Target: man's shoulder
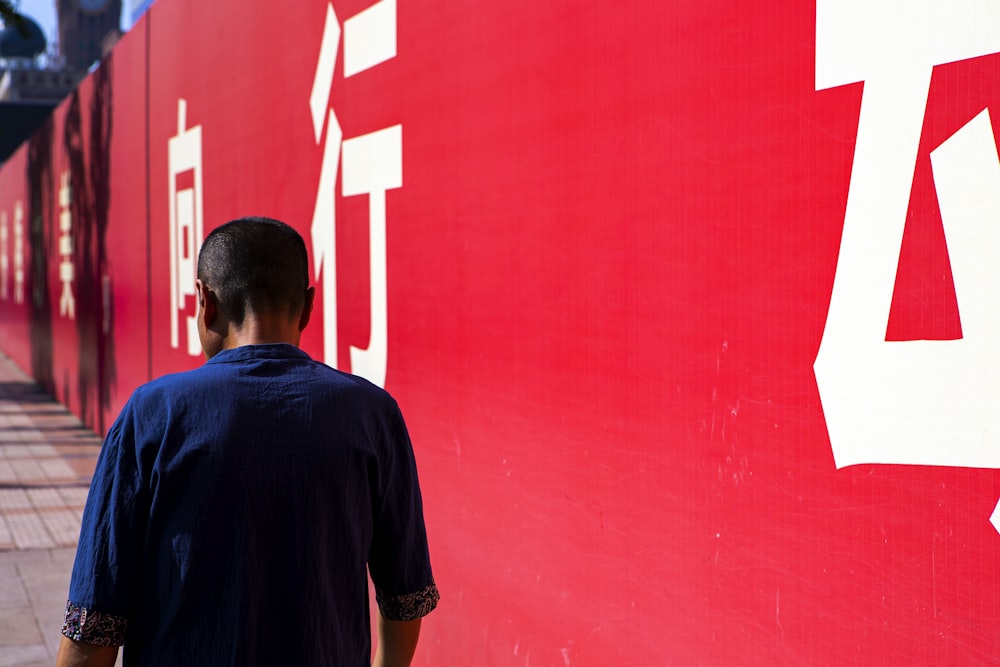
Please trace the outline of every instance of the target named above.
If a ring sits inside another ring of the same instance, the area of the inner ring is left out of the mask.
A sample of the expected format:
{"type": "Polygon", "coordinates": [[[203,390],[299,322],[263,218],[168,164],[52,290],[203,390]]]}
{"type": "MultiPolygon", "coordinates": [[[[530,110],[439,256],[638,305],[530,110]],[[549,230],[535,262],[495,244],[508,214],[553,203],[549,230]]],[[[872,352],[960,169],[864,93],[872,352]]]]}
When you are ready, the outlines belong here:
{"type": "Polygon", "coordinates": [[[204,387],[204,383],[199,381],[201,367],[192,370],[163,375],[140,385],[134,389],[122,410],[122,416],[130,413],[139,418],[149,418],[168,411],[168,406],[192,391],[200,385],[204,387]]]}
{"type": "Polygon", "coordinates": [[[159,395],[165,392],[172,392],[186,387],[197,386],[209,377],[210,373],[206,373],[208,369],[206,364],[192,369],[165,374],[151,380],[136,388],[133,395],[138,397],[159,395]]]}
{"type": "Polygon", "coordinates": [[[363,377],[339,370],[319,361],[305,356],[295,359],[264,360],[274,364],[270,368],[258,358],[246,363],[233,362],[219,363],[208,362],[192,369],[163,375],[139,386],[133,393],[133,401],[161,403],[168,399],[175,399],[191,394],[203,395],[212,393],[217,388],[224,392],[240,383],[240,378],[247,378],[255,375],[266,376],[270,382],[282,383],[312,392],[335,394],[343,398],[353,397],[370,405],[395,409],[396,401],[386,390],[363,377]]]}
{"type": "Polygon", "coordinates": [[[395,409],[396,401],[386,390],[363,377],[339,370],[319,362],[315,362],[312,370],[315,380],[319,385],[324,386],[332,393],[346,397],[353,397],[370,405],[395,409]]]}
{"type": "Polygon", "coordinates": [[[339,370],[320,362],[313,361],[308,369],[301,374],[290,378],[297,383],[296,388],[312,394],[316,397],[328,400],[331,406],[336,405],[342,408],[341,412],[348,412],[358,415],[379,415],[380,419],[392,418],[399,413],[399,407],[395,399],[388,391],[363,377],[339,370]]]}

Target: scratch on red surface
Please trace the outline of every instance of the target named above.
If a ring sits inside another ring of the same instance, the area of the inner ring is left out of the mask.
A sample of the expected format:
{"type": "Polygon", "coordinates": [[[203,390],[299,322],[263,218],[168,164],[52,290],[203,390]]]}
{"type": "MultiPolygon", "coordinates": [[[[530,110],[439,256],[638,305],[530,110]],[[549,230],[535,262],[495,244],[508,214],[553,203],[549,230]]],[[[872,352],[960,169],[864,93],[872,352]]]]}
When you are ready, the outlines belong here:
{"type": "Polygon", "coordinates": [[[784,629],[780,619],[780,589],[776,589],[776,602],[775,619],[776,625],[779,631],[779,640],[782,645],[784,645],[784,629]]]}

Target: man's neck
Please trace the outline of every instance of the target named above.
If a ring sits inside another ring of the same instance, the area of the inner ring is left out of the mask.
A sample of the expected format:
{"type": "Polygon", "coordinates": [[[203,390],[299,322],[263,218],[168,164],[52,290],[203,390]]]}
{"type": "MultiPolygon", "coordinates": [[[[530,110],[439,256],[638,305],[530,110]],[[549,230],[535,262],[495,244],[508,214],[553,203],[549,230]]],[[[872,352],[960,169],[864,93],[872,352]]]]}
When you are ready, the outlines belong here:
{"type": "Polygon", "coordinates": [[[242,323],[238,326],[230,322],[227,333],[224,337],[222,343],[222,349],[231,349],[248,345],[256,345],[282,343],[298,346],[301,338],[301,332],[298,328],[295,321],[289,321],[286,317],[270,316],[258,316],[248,312],[242,323]]]}

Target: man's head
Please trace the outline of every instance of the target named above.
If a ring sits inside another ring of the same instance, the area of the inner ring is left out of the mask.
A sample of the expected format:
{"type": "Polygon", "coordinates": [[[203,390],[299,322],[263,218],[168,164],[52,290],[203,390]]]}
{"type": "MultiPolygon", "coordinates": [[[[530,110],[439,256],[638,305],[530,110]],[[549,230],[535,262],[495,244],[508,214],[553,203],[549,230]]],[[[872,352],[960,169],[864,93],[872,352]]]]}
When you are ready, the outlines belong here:
{"type": "Polygon", "coordinates": [[[203,330],[202,345],[210,358],[219,349],[245,344],[272,342],[298,343],[298,334],[307,322],[312,305],[313,290],[308,286],[308,257],[303,239],[293,228],[279,221],[261,217],[247,217],[228,222],[210,232],[203,243],[198,259],[199,327],[203,330]],[[282,333],[294,326],[294,340],[272,340],[276,338],[289,338],[282,333]],[[226,340],[233,332],[240,333],[235,340],[226,340]]]}

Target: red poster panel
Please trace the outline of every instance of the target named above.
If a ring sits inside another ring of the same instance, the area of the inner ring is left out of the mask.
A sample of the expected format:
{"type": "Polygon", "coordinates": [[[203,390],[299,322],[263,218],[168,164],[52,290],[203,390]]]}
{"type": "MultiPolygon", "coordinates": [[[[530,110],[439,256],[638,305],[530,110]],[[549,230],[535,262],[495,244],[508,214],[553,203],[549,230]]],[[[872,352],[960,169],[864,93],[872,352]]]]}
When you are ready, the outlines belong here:
{"type": "Polygon", "coordinates": [[[23,370],[30,373],[32,369],[29,320],[30,296],[29,276],[31,268],[30,235],[28,211],[30,205],[29,192],[27,185],[27,148],[22,146],[7,159],[0,170],[0,342],[0,348],[23,370]]]}
{"type": "MultiPolygon", "coordinates": [[[[315,64],[315,55],[300,45],[310,16],[309,3],[295,3],[283,9],[277,21],[263,13],[239,10],[241,17],[233,21],[236,4],[222,3],[210,6],[203,3],[180,1],[154,6],[147,15],[151,80],[149,125],[151,322],[153,375],[193,367],[203,360],[194,325],[194,286],[197,251],[206,233],[226,221],[245,215],[264,215],[288,221],[308,239],[315,185],[314,166],[300,154],[303,146],[314,146],[306,101],[304,109],[289,102],[308,94],[308,73],[315,64]],[[219,32],[221,23],[232,27],[219,32]]],[[[305,346],[315,348],[311,341],[319,337],[320,327],[306,335],[305,346]]]]}
{"type": "Polygon", "coordinates": [[[91,314],[78,300],[82,300],[76,273],[82,248],[80,233],[86,226],[89,193],[83,144],[81,98],[90,96],[78,88],[52,112],[51,119],[29,141],[32,198],[33,204],[31,215],[32,283],[31,319],[33,332],[40,336],[32,341],[32,354],[35,359],[35,379],[69,409],[82,416],[79,383],[81,376],[81,340],[77,317],[79,311],[79,325],[86,327],[91,314]]]}
{"type": "Polygon", "coordinates": [[[130,36],[119,50],[125,63],[119,74],[112,57],[86,79],[54,112],[47,122],[3,168],[3,197],[10,200],[7,254],[10,304],[3,304],[12,329],[5,347],[25,369],[95,430],[103,432],[135,386],[148,379],[146,327],[145,225],[145,98],[133,93],[145,90],[145,51],[140,36],[130,36]],[[126,319],[115,319],[119,311],[126,319]]]}
{"type": "Polygon", "coordinates": [[[53,112],[52,123],[30,141],[37,146],[39,158],[49,155],[39,195],[43,203],[35,256],[41,262],[34,275],[45,280],[44,292],[39,291],[37,307],[40,320],[48,319],[50,336],[34,342],[36,356],[51,358],[47,376],[37,378],[61,401],[92,427],[102,430],[106,361],[104,313],[110,294],[106,287],[107,269],[104,262],[111,176],[108,166],[111,125],[111,82],[108,69],[100,69],[86,79],[53,112]]]}
{"type": "Polygon", "coordinates": [[[104,154],[95,153],[107,162],[102,167],[109,176],[106,206],[106,221],[101,248],[104,270],[100,276],[102,314],[98,324],[104,335],[103,362],[102,431],[107,429],[135,387],[151,379],[150,368],[149,275],[150,257],[154,250],[149,240],[148,201],[147,109],[148,65],[146,58],[146,38],[148,26],[141,20],[116,46],[111,56],[102,63],[101,70],[109,85],[110,130],[104,154]]]}
{"type": "MultiPolygon", "coordinates": [[[[158,77],[150,118],[152,247],[174,247],[239,214],[256,213],[285,218],[302,230],[311,244],[319,307],[307,348],[330,363],[385,384],[402,403],[416,440],[444,605],[427,623],[419,660],[431,664],[619,664],[627,659],[656,663],[878,662],[888,653],[919,661],[987,660],[999,651],[990,627],[998,612],[991,572],[999,537],[989,522],[997,480],[989,465],[952,468],[879,464],[880,442],[892,421],[862,421],[875,458],[839,471],[813,366],[823,340],[835,273],[862,260],[840,253],[861,118],[862,79],[845,75],[829,90],[816,91],[820,23],[812,7],[753,9],[728,5],[613,7],[587,3],[508,4],[305,3],[267,20],[220,1],[209,9],[178,1],[153,8],[149,64],[158,77]]],[[[937,283],[897,281],[891,339],[955,337],[955,317],[939,243],[927,235],[907,238],[940,269],[937,283]]],[[[194,257],[188,250],[154,257],[154,287],[154,373],[199,363],[184,350],[184,320],[194,309],[169,267],[194,257]]],[[[989,61],[977,61],[955,80],[977,85],[986,106],[992,93],[989,61]]],[[[928,124],[947,138],[973,115],[929,109],[928,124]]],[[[917,174],[912,215],[923,219],[930,185],[917,174]]]]}
{"type": "Polygon", "coordinates": [[[992,423],[995,256],[1000,249],[1000,161],[991,113],[999,96],[1000,12],[985,4],[839,2],[762,7],[730,2],[641,4],[312,0],[261,12],[234,1],[161,0],[23,152],[0,170],[0,215],[11,212],[23,190],[31,251],[26,284],[43,288],[29,313],[0,300],[5,347],[90,421],[111,416],[136,383],[202,363],[193,327],[195,253],[208,230],[239,215],[272,215],[297,227],[309,245],[318,306],[302,344],[314,357],[383,385],[401,402],[416,449],[442,606],[425,620],[417,665],[810,664],[991,664],[1000,660],[998,584],[1000,452],[992,423]],[[69,172],[76,319],[64,316],[61,174],[69,172]]]}

